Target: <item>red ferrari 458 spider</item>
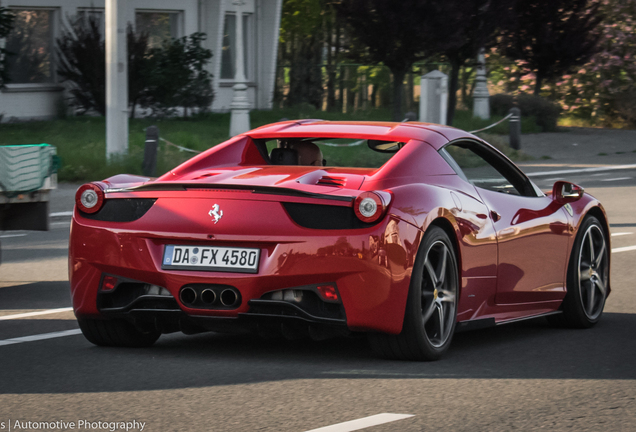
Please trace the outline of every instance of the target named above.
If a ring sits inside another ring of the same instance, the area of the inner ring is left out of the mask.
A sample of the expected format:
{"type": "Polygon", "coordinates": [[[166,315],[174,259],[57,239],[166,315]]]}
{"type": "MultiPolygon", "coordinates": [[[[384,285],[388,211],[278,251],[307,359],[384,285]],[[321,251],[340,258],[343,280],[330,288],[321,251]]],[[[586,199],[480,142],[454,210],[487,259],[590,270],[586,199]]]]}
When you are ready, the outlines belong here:
{"type": "Polygon", "coordinates": [[[289,338],[366,333],[373,349],[384,357],[414,360],[435,360],[445,353],[456,330],[492,326],[546,315],[553,323],[586,329],[599,321],[609,292],[610,256],[608,221],[602,205],[574,184],[558,181],[547,196],[502,153],[476,136],[454,128],[423,123],[343,122],[303,120],[282,122],[255,129],[215,146],[156,179],[123,175],[84,185],[78,189],[70,236],[69,269],[74,310],[85,338],[96,345],[149,346],[163,333],[179,331],[189,334],[204,331],[277,333],[289,338]]]}

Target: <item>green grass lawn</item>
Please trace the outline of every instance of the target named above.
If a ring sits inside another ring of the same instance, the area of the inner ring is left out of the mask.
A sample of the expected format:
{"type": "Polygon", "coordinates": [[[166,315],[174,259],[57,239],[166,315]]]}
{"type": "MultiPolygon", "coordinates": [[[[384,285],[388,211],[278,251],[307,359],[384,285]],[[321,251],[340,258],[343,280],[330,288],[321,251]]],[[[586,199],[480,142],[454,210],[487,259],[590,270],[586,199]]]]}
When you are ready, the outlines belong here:
{"type": "MultiPolygon", "coordinates": [[[[99,180],[120,173],[141,174],[146,126],[155,125],[159,128],[161,137],[173,143],[195,150],[205,150],[228,139],[230,114],[218,114],[214,113],[194,118],[156,119],[134,119],[129,122],[129,154],[123,158],[105,164],[105,119],[101,117],[72,117],[62,120],[5,124],[0,124],[0,145],[47,143],[56,146],[62,164],[58,174],[59,181],[77,182],[99,180]]],[[[383,121],[390,119],[390,111],[386,109],[360,111],[350,114],[321,112],[308,109],[281,109],[270,111],[251,111],[251,124],[253,128],[278,121],[282,118],[294,119],[301,118],[318,118],[328,120],[360,120],[383,121]]],[[[191,157],[193,153],[180,151],[160,142],[157,169],[158,174],[164,173],[191,157]]],[[[456,115],[455,127],[470,131],[489,125],[502,117],[495,117],[489,120],[472,119],[472,112],[460,111],[456,115]]],[[[325,150],[325,158],[346,165],[348,158],[357,158],[355,147],[346,149],[340,157],[325,150]]],[[[524,156],[505,149],[505,140],[495,136],[483,137],[502,149],[511,157],[516,160],[524,156]]],[[[532,118],[522,120],[522,131],[526,133],[539,131],[532,118]]],[[[508,134],[508,122],[487,131],[492,134],[508,134]]]]}

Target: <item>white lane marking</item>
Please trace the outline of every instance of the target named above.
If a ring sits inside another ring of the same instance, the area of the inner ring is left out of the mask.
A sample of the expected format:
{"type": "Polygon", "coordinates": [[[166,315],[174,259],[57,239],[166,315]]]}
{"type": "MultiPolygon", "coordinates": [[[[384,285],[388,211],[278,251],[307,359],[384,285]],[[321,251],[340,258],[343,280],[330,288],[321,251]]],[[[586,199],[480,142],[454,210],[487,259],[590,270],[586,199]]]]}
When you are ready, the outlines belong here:
{"type": "Polygon", "coordinates": [[[399,414],[383,413],[355,420],[345,422],[310,430],[305,432],[345,432],[354,431],[378,425],[412,417],[415,415],[407,414],[399,414]]]}
{"type": "Polygon", "coordinates": [[[626,247],[616,248],[612,249],[612,253],[617,253],[621,252],[632,251],[636,250],[636,246],[630,246],[626,247]]]}
{"type": "Polygon", "coordinates": [[[69,336],[82,334],[80,329],[72,329],[74,330],[69,330],[37,335],[8,339],[4,340],[0,340],[0,346],[16,344],[43,340],[69,336]]]}
{"type": "Polygon", "coordinates": [[[16,314],[10,315],[0,316],[0,321],[5,320],[17,319],[41,315],[58,313],[71,311],[74,309],[71,307],[64,308],[52,309],[41,311],[32,312],[26,313],[16,314]]]}
{"type": "Polygon", "coordinates": [[[614,181],[627,180],[632,179],[632,177],[619,177],[619,178],[601,179],[598,181],[609,182],[614,181]]]}
{"type": "Polygon", "coordinates": [[[9,238],[20,237],[27,236],[27,234],[9,234],[7,235],[0,235],[0,238],[9,238]]]}
{"type": "Polygon", "coordinates": [[[71,221],[65,221],[61,222],[51,222],[50,225],[51,226],[70,226],[71,221]]]}
{"type": "Polygon", "coordinates": [[[617,233],[612,233],[611,235],[612,237],[619,236],[630,235],[634,233],[632,232],[621,232],[617,233]]]}
{"type": "Polygon", "coordinates": [[[568,174],[581,173],[598,172],[615,170],[626,169],[636,169],[636,164],[631,165],[625,165],[609,166],[589,168],[575,169],[563,170],[547,171],[541,172],[527,173],[526,175],[530,177],[536,176],[557,175],[568,174]]]}
{"type": "Polygon", "coordinates": [[[49,216],[52,217],[58,217],[71,216],[73,215],[73,211],[64,211],[62,212],[58,212],[50,213],[49,216]]]}

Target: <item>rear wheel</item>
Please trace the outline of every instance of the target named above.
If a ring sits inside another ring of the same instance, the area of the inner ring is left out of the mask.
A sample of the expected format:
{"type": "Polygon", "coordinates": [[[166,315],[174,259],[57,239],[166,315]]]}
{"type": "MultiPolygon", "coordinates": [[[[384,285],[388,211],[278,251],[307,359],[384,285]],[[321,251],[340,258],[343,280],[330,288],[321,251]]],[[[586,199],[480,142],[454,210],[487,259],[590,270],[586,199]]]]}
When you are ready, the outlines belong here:
{"type": "Polygon", "coordinates": [[[427,231],[420,246],[413,270],[402,331],[399,335],[369,334],[369,340],[373,349],[383,357],[410,360],[429,361],[439,359],[447,350],[450,345],[455,329],[459,291],[457,260],[449,237],[441,228],[434,226],[427,231]]]}
{"type": "Polygon", "coordinates": [[[562,307],[563,313],[554,317],[551,322],[576,328],[589,328],[598,322],[602,314],[608,291],[609,279],[609,253],[608,246],[603,228],[598,219],[589,215],[582,223],[574,245],[568,269],[567,286],[567,293],[563,301],[562,307]]]}
{"type": "Polygon", "coordinates": [[[157,331],[142,332],[129,322],[122,320],[106,320],[84,319],[78,319],[79,326],[86,339],[92,343],[99,346],[132,347],[147,347],[153,345],[161,334],[157,331]]]}

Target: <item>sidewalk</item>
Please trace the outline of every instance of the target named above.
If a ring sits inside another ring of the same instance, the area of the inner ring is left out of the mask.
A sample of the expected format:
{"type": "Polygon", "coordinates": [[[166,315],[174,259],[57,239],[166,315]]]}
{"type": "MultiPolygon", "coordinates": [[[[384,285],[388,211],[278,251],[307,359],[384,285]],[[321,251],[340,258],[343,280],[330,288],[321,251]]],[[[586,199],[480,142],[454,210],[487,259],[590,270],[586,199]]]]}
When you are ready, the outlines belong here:
{"type": "Polygon", "coordinates": [[[523,162],[518,164],[525,172],[530,173],[534,171],[547,171],[553,169],[584,168],[614,165],[621,165],[636,164],[636,130],[624,130],[581,128],[562,128],[563,132],[521,135],[521,150],[535,159],[531,161],[523,162]]]}

